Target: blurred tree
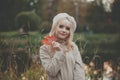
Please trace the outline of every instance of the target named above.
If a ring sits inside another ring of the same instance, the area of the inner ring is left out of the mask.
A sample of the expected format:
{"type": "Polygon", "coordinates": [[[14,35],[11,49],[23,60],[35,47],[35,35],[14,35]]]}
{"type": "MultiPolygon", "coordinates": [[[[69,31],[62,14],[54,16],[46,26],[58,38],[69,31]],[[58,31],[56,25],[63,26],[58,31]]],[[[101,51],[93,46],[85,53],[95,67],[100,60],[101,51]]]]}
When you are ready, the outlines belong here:
{"type": "Polygon", "coordinates": [[[114,4],[113,2],[112,13],[112,18],[114,22],[120,23],[120,0],[115,0],[114,4]]]}
{"type": "Polygon", "coordinates": [[[36,8],[42,6],[40,4],[42,4],[41,1],[43,0],[2,0],[0,4],[0,31],[6,31],[10,30],[9,31],[18,29],[15,27],[14,20],[17,14],[22,11],[31,11],[36,9],[36,8]],[[38,5],[39,2],[39,6],[38,5]]]}
{"type": "Polygon", "coordinates": [[[70,1],[64,0],[60,1],[58,1],[57,13],[64,12],[66,12],[72,15],[74,11],[73,12],[74,9],[73,0],[68,0],[70,1]]]}
{"type": "Polygon", "coordinates": [[[54,15],[56,14],[57,6],[59,0],[41,0],[42,4],[40,2],[38,6],[40,7],[37,7],[37,11],[36,9],[38,15],[41,16],[43,22],[44,21],[51,21],[54,15]],[[40,5],[41,5],[42,6],[40,6],[40,5]]]}
{"type": "Polygon", "coordinates": [[[47,33],[50,29],[53,17],[56,15],[57,11],[58,1],[60,0],[42,0],[43,5],[41,5],[41,7],[37,9],[37,14],[41,16],[41,23],[39,27],[40,32],[43,33],[47,33]]]}
{"type": "Polygon", "coordinates": [[[106,14],[105,16],[105,13],[103,7],[101,6],[96,5],[96,3],[91,4],[93,5],[89,5],[88,14],[88,16],[86,18],[88,22],[96,23],[103,22],[104,22],[106,14]]]}
{"type": "Polygon", "coordinates": [[[100,6],[98,6],[95,2],[93,3],[88,5],[88,15],[86,15],[85,19],[86,17],[86,21],[89,25],[90,24],[91,29],[95,32],[102,32],[103,31],[104,33],[104,27],[106,26],[103,26],[107,24],[108,17],[109,18],[110,17],[110,13],[105,12],[103,6],[98,5],[100,6]]]}
{"type": "Polygon", "coordinates": [[[53,17],[58,13],[62,12],[66,12],[75,17],[76,21],[77,21],[78,27],[83,25],[85,24],[89,24],[89,23],[93,25],[95,29],[99,29],[99,28],[103,29],[104,26],[101,25],[109,22],[111,23],[111,21],[116,22],[119,23],[120,19],[119,13],[120,13],[119,7],[120,2],[119,0],[115,0],[114,4],[112,6],[112,15],[111,14],[104,11],[104,9],[102,1],[105,1],[103,0],[67,0],[69,1],[65,0],[2,0],[0,4],[1,4],[0,11],[1,11],[0,16],[0,30],[13,30],[17,29],[14,24],[14,20],[16,16],[19,12],[26,11],[33,11],[33,10],[38,14],[36,15],[41,16],[41,20],[44,24],[44,21],[48,21],[51,22],[53,17]],[[112,21],[111,19],[111,15],[112,17],[112,21]],[[97,28],[95,27],[96,25],[97,27],[97,28]]]}

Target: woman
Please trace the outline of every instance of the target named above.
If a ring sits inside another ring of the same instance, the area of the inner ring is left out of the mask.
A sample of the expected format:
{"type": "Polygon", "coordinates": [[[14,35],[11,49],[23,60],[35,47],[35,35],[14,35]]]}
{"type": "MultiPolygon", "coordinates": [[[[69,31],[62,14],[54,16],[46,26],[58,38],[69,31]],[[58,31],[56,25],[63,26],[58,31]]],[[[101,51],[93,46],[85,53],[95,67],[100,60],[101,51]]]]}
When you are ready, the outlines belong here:
{"type": "MultiPolygon", "coordinates": [[[[57,14],[53,19],[53,22],[51,30],[49,34],[49,36],[54,36],[56,39],[53,41],[52,41],[50,45],[47,45],[45,44],[40,47],[40,58],[43,66],[46,72],[47,76],[47,80],[85,80],[85,75],[83,67],[82,59],[81,58],[80,53],[77,46],[76,45],[72,40],[73,38],[73,34],[76,28],[76,23],[73,17],[69,15],[66,13],[61,13],[57,14]]],[[[49,39],[48,41],[50,41],[49,39]]]]}

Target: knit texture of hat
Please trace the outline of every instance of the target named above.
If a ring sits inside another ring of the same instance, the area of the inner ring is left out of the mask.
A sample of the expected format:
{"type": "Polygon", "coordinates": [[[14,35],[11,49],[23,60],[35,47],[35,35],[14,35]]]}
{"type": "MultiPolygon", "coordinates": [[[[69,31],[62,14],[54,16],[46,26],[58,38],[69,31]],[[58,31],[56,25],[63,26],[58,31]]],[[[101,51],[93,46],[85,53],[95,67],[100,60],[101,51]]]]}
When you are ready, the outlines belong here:
{"type": "Polygon", "coordinates": [[[60,13],[56,15],[53,19],[53,24],[52,25],[56,24],[56,21],[57,23],[60,19],[65,18],[67,18],[72,24],[74,26],[72,26],[75,32],[76,28],[76,22],[74,18],[74,17],[71,16],[66,13],[60,13]]]}

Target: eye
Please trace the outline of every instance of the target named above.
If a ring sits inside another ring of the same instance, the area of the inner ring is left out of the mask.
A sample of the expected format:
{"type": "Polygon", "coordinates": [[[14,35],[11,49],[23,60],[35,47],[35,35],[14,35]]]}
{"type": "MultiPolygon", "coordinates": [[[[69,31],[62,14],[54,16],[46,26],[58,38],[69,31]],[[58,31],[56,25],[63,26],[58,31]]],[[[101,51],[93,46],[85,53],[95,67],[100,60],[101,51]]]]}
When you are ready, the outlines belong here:
{"type": "Polygon", "coordinates": [[[69,27],[65,27],[67,28],[65,29],[69,31],[71,29],[69,27]]]}
{"type": "Polygon", "coordinates": [[[59,28],[63,28],[65,26],[61,25],[60,24],[59,28]]]}

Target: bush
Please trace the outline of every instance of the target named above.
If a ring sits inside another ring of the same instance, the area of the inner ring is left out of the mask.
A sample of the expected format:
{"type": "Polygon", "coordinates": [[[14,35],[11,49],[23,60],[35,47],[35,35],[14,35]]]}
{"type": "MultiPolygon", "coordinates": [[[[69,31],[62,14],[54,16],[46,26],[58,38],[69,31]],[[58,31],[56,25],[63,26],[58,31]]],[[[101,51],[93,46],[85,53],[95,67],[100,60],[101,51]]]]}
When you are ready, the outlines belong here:
{"type": "Polygon", "coordinates": [[[37,30],[38,27],[40,23],[40,18],[34,11],[30,11],[28,12],[21,12],[18,14],[17,15],[15,19],[15,24],[18,29],[22,27],[25,31],[33,30],[37,30]]]}

